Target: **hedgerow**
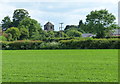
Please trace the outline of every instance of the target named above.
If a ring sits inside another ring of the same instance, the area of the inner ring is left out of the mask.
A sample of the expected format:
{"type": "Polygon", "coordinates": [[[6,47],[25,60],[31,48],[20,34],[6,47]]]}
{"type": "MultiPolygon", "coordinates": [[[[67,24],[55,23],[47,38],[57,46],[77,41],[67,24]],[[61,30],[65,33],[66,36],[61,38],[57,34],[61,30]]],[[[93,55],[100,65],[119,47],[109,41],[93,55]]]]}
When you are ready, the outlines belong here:
{"type": "Polygon", "coordinates": [[[77,39],[65,40],[61,40],[57,42],[53,42],[37,41],[15,41],[11,42],[3,41],[2,44],[2,49],[5,50],[23,50],[34,49],[32,50],[37,49],[120,49],[120,40],[118,39],[92,39],[88,38],[86,39],[77,39]]]}

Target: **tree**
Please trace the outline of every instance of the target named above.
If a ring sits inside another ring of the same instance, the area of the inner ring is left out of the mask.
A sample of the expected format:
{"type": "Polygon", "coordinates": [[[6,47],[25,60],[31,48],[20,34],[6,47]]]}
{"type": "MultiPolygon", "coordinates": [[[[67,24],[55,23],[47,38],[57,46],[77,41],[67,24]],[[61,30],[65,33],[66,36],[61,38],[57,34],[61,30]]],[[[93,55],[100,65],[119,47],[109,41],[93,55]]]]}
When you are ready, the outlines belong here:
{"type": "Polygon", "coordinates": [[[23,27],[21,28],[20,29],[20,34],[21,32],[20,38],[21,40],[28,39],[29,35],[29,33],[27,29],[23,27]]]}
{"type": "Polygon", "coordinates": [[[80,28],[83,23],[83,21],[81,19],[79,22],[78,28],[80,28]]]}
{"type": "Polygon", "coordinates": [[[16,40],[20,37],[20,33],[19,29],[15,27],[10,27],[12,28],[7,29],[6,33],[9,34],[11,34],[10,37],[12,36],[13,40],[16,40]]]}
{"type": "Polygon", "coordinates": [[[70,37],[81,37],[82,35],[82,33],[76,30],[70,30],[65,33],[70,37]]]}
{"type": "Polygon", "coordinates": [[[4,17],[4,18],[1,23],[2,23],[2,30],[6,30],[12,26],[12,23],[9,16],[8,16],[4,17]]]}
{"type": "Polygon", "coordinates": [[[26,19],[22,20],[18,26],[18,28],[19,28],[23,27],[27,29],[29,33],[29,38],[33,37],[31,36],[34,35],[35,32],[39,32],[39,34],[42,30],[41,26],[36,20],[29,18],[24,18],[26,19]]]}
{"type": "Polygon", "coordinates": [[[54,31],[55,37],[67,37],[69,36],[65,33],[63,32],[65,31],[54,31]]]}
{"type": "Polygon", "coordinates": [[[88,26],[89,30],[88,28],[88,31],[92,31],[92,32],[97,34],[97,37],[102,38],[106,36],[106,32],[108,32],[112,29],[109,28],[110,25],[114,24],[114,20],[116,19],[114,15],[113,14],[108,12],[109,11],[105,9],[103,10],[98,10],[100,11],[94,10],[96,11],[91,11],[90,14],[89,13],[86,17],[88,18],[86,18],[86,22],[88,26]]]}
{"type": "Polygon", "coordinates": [[[10,33],[7,34],[7,39],[8,41],[12,41],[13,39],[12,38],[12,34],[10,33]]]}
{"type": "Polygon", "coordinates": [[[30,17],[28,11],[23,9],[16,9],[13,14],[13,21],[14,27],[18,27],[19,23],[19,22],[28,17],[30,17]]]}
{"type": "Polygon", "coordinates": [[[79,28],[75,25],[67,25],[64,30],[67,31],[73,29],[77,30],[79,28]]]}

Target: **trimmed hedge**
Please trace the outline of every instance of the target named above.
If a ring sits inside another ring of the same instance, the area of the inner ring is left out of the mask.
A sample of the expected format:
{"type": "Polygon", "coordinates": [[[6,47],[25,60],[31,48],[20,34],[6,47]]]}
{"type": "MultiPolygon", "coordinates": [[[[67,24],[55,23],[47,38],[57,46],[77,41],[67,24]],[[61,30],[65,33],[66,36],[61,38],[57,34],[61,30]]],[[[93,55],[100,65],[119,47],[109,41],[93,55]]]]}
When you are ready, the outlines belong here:
{"type": "Polygon", "coordinates": [[[4,41],[6,42],[2,42],[2,49],[5,50],[22,50],[37,49],[120,49],[120,40],[118,39],[80,39],[76,40],[72,39],[73,40],[61,40],[58,42],[51,42],[35,41],[22,41],[8,42],[4,41]]]}
{"type": "Polygon", "coordinates": [[[40,48],[39,45],[43,42],[41,41],[16,41],[14,42],[2,42],[2,49],[5,50],[24,50],[35,49],[39,49],[40,48]]]}
{"type": "Polygon", "coordinates": [[[66,49],[120,49],[120,40],[116,39],[95,39],[91,40],[89,39],[87,40],[62,40],[60,41],[61,45],[61,48],[66,49]]]}

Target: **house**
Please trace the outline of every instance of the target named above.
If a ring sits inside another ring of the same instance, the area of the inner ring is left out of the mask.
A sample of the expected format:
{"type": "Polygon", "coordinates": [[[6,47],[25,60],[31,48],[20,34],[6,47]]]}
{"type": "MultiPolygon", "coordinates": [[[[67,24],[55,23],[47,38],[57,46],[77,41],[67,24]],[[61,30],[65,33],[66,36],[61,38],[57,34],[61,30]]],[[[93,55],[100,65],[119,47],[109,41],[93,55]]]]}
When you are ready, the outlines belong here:
{"type": "Polygon", "coordinates": [[[115,29],[113,33],[112,32],[112,36],[120,36],[120,29],[115,29]]]}
{"type": "Polygon", "coordinates": [[[83,36],[81,37],[90,37],[97,36],[90,33],[86,33],[81,35],[83,36]]]}
{"type": "Polygon", "coordinates": [[[47,22],[44,26],[44,30],[49,31],[54,31],[54,26],[51,22],[47,22]]]}

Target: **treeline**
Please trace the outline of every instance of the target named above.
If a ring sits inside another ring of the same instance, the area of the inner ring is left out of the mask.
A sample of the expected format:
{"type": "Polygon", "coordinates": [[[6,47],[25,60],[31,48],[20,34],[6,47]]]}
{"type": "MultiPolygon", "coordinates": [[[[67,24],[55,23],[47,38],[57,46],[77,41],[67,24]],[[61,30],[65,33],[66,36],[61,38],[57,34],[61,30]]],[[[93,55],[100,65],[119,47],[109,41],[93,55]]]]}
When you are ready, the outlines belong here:
{"type": "Polygon", "coordinates": [[[113,29],[117,29],[120,27],[114,22],[116,18],[115,17],[113,14],[108,12],[109,11],[105,9],[103,10],[99,10],[91,11],[86,17],[86,22],[83,22],[81,19],[78,24],[79,25],[67,25],[63,31],[48,31],[48,32],[43,30],[40,23],[36,20],[31,18],[29,15],[28,11],[23,9],[16,9],[13,14],[12,20],[9,16],[4,17],[4,18],[1,25],[3,32],[3,40],[11,41],[20,40],[39,40],[52,39],[61,37],[68,38],[78,37],[82,37],[82,33],[91,33],[96,35],[96,38],[100,38],[111,37],[112,35],[113,29]]]}

